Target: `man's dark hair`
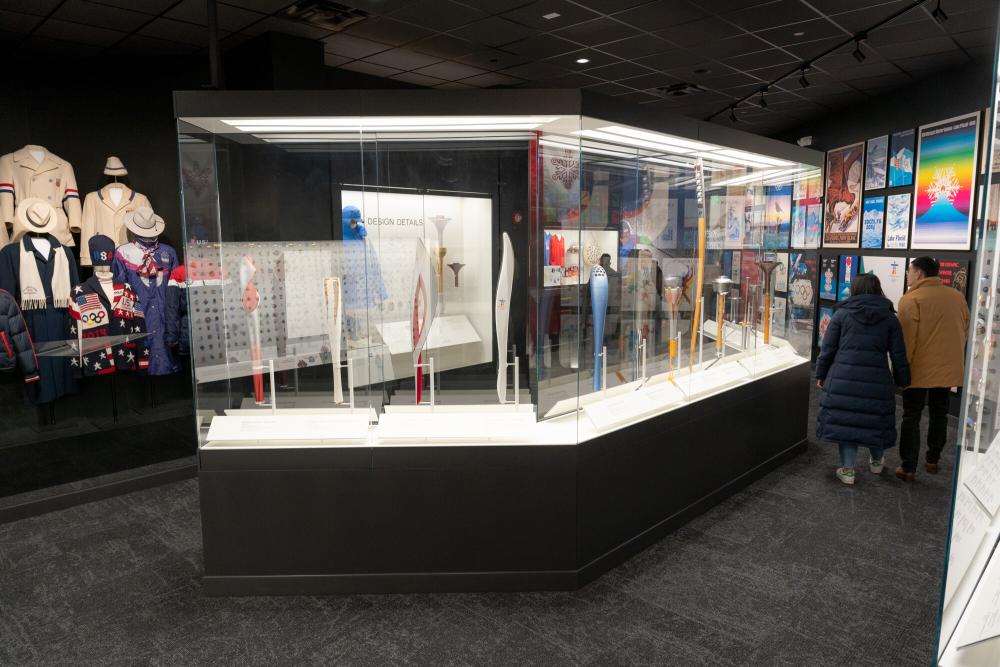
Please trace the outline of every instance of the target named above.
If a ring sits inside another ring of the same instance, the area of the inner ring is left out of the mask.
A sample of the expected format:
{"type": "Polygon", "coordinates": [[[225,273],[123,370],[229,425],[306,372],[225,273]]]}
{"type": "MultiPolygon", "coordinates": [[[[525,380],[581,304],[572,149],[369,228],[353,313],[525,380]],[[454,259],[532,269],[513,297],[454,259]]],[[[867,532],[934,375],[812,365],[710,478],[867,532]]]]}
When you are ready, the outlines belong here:
{"type": "Polygon", "coordinates": [[[610,260],[611,257],[609,253],[603,253],[600,257],[600,259],[604,259],[606,257],[610,260]]]}
{"type": "Polygon", "coordinates": [[[850,287],[850,296],[863,295],[873,295],[884,296],[879,278],[872,272],[856,275],[852,281],[850,287]]]}
{"type": "Polygon", "coordinates": [[[935,277],[939,275],[939,269],[940,265],[938,261],[931,257],[927,256],[921,256],[911,261],[911,265],[918,269],[927,277],[935,277]]]}

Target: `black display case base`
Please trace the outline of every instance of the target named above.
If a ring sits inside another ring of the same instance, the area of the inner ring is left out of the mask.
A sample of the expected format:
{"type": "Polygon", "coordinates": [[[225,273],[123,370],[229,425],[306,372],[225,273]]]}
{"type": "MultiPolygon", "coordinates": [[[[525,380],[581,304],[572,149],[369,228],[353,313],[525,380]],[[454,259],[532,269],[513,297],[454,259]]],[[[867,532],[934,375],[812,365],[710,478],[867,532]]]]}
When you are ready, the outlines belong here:
{"type": "Polygon", "coordinates": [[[545,590],[572,590],[588,583],[802,451],[807,445],[809,364],[804,363],[577,445],[509,446],[379,446],[372,448],[202,449],[200,479],[205,555],[204,592],[209,595],[256,595],[545,590]]]}

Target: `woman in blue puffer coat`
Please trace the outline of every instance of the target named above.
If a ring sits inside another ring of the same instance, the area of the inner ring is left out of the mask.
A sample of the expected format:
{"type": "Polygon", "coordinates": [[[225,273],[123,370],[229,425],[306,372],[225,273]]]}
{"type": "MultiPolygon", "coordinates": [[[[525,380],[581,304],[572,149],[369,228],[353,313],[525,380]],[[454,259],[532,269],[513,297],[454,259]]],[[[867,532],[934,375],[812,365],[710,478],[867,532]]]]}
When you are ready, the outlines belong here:
{"type": "Polygon", "coordinates": [[[818,439],[836,443],[840,450],[841,466],[835,474],[845,484],[854,485],[858,446],[866,446],[871,452],[869,464],[872,473],[881,474],[884,464],[884,450],[896,444],[895,386],[904,387],[910,383],[910,371],[906,356],[902,331],[891,302],[884,296],[878,277],[869,273],[856,276],[850,285],[850,297],[836,309],[825,334],[816,366],[817,385],[822,391],[817,428],[818,439]]]}

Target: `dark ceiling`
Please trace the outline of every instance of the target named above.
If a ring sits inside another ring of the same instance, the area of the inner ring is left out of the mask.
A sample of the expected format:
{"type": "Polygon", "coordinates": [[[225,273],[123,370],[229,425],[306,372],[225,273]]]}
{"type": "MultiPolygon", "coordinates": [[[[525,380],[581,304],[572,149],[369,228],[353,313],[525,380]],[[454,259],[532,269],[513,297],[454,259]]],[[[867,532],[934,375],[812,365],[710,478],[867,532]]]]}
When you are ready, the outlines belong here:
{"type": "MultiPolygon", "coordinates": [[[[341,3],[368,15],[338,32],[283,17],[289,0],[227,0],[217,4],[224,49],[264,32],[274,31],[323,41],[327,65],[424,86],[443,88],[494,87],[583,88],[691,116],[704,117],[761,88],[766,82],[911,4],[913,0],[697,0],[345,0],[341,3]],[[702,90],[689,95],[664,97],[657,89],[683,83],[696,84],[702,90]]],[[[853,105],[947,69],[993,57],[998,0],[941,0],[949,20],[940,25],[931,16],[936,0],[931,0],[869,35],[862,48],[867,58],[858,63],[848,46],[818,62],[809,76],[811,87],[801,89],[796,75],[768,93],[766,110],[755,99],[740,111],[743,129],[772,135],[813,116],[853,105]]],[[[0,0],[0,39],[23,53],[63,54],[75,58],[93,55],[187,55],[205,51],[207,40],[205,0],[0,0]]],[[[716,120],[728,123],[728,111],[716,120]]]]}

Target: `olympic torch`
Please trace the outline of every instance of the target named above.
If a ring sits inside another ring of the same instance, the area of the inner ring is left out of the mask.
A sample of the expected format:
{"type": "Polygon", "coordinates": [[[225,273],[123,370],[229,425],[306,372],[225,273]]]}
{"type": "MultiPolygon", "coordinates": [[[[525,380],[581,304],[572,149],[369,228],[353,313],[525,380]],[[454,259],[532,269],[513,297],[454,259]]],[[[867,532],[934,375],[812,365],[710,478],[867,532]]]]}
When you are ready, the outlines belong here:
{"type": "Polygon", "coordinates": [[[262,367],[262,358],[259,314],[258,309],[260,302],[259,293],[253,281],[257,271],[254,260],[247,254],[240,263],[240,283],[242,291],[242,301],[247,323],[248,339],[251,362],[255,402],[259,405],[264,402],[262,367]]]}
{"type": "Polygon", "coordinates": [[[772,298],[772,278],[774,270],[779,266],[780,262],[776,261],[765,261],[761,260],[756,262],[762,271],[763,275],[763,343],[766,345],[770,343],[771,320],[772,298]]]}

